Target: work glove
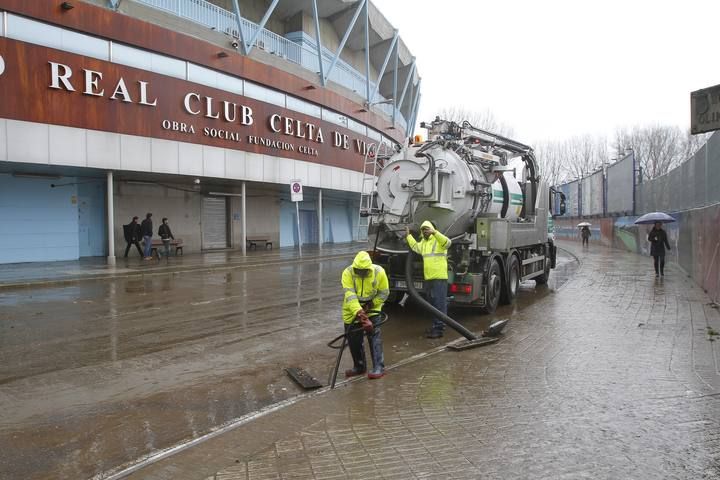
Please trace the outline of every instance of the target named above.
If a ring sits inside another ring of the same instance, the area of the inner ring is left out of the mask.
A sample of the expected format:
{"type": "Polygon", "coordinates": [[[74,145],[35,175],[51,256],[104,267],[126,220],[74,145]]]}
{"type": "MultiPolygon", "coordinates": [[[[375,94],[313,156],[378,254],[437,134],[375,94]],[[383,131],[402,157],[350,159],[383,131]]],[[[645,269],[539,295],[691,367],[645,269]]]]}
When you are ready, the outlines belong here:
{"type": "Polygon", "coordinates": [[[371,334],[374,328],[372,322],[369,318],[367,314],[364,310],[360,310],[357,314],[356,317],[361,326],[366,333],[371,334]]]}

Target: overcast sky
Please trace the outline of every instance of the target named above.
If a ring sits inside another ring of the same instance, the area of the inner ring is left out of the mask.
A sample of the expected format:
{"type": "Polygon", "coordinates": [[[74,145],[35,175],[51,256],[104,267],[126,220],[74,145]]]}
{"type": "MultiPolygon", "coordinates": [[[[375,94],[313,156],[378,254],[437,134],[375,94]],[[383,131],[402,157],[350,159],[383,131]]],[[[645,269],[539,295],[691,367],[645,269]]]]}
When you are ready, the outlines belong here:
{"type": "Polygon", "coordinates": [[[659,123],[689,128],[689,92],[720,83],[720,0],[601,0],[371,0],[397,29],[415,57],[422,80],[422,100],[418,121],[429,120],[443,107],[461,106],[478,111],[490,110],[501,121],[513,127],[517,140],[532,143],[588,133],[611,135],[618,126],[659,123]]]}

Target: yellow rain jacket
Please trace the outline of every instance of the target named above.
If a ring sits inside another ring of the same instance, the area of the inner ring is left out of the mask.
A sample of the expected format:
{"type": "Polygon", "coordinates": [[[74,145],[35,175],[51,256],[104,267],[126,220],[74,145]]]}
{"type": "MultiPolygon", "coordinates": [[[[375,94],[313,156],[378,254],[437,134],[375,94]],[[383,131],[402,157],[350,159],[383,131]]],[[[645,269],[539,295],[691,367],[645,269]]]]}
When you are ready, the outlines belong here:
{"type": "MultiPolygon", "coordinates": [[[[424,237],[418,243],[412,235],[407,235],[407,242],[410,248],[415,252],[421,255],[423,259],[424,277],[425,280],[448,279],[447,255],[447,251],[451,245],[451,240],[436,230],[428,239],[424,237]]],[[[435,228],[429,221],[422,222],[421,229],[424,227],[435,228]]]]}
{"type": "Polygon", "coordinates": [[[362,304],[371,303],[370,310],[380,310],[389,295],[389,285],[387,276],[383,268],[373,264],[369,254],[365,251],[361,251],[356,256],[352,265],[343,270],[342,279],[342,285],[344,292],[342,315],[344,323],[349,324],[353,322],[357,314],[362,308],[362,304]],[[364,278],[355,274],[353,268],[371,270],[370,274],[364,278]]]}

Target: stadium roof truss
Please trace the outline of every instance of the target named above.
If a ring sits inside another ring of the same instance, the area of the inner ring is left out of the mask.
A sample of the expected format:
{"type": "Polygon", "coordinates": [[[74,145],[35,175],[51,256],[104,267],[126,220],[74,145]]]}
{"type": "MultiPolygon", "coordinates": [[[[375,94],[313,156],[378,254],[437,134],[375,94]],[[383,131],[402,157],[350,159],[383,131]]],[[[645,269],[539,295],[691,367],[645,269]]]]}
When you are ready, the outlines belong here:
{"type": "MultiPolygon", "coordinates": [[[[321,86],[326,86],[331,74],[336,67],[345,49],[364,50],[364,76],[364,111],[377,104],[392,104],[392,122],[395,127],[397,113],[401,111],[410,126],[415,119],[420,98],[420,80],[415,61],[400,37],[398,30],[392,27],[370,0],[267,0],[267,6],[254,33],[247,32],[239,0],[232,0],[235,21],[239,35],[239,52],[246,56],[250,54],[260,34],[274,14],[286,19],[300,12],[310,12],[314,24],[315,44],[319,66],[318,79],[321,86]],[[341,40],[328,65],[328,57],[323,58],[323,49],[321,35],[321,18],[330,22],[341,40]],[[373,79],[371,63],[378,73],[373,79]]],[[[115,10],[120,0],[108,0],[115,10]]]]}

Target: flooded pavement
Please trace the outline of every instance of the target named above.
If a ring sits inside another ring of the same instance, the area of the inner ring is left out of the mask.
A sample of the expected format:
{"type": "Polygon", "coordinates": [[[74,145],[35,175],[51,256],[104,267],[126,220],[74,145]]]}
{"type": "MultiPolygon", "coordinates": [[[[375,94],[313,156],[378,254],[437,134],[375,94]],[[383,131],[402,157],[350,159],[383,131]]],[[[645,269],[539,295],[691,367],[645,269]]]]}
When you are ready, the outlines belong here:
{"type": "MultiPolygon", "coordinates": [[[[286,375],[283,368],[294,366],[303,368],[325,383],[333,366],[336,352],[324,344],[341,332],[339,275],[351,260],[355,247],[328,251],[325,258],[307,255],[301,260],[284,252],[269,253],[255,262],[218,263],[218,269],[208,268],[208,259],[189,259],[180,271],[170,269],[166,274],[155,264],[150,275],[126,275],[123,271],[110,278],[0,290],[0,446],[0,478],[47,479],[54,478],[83,479],[107,471],[152,453],[202,435],[238,418],[303,393],[286,375]]],[[[391,320],[383,329],[386,361],[388,366],[443,344],[439,341],[428,341],[421,335],[429,322],[416,308],[388,307],[391,320]]],[[[533,281],[524,286],[517,305],[499,309],[493,318],[462,310],[454,315],[470,329],[479,331],[495,318],[505,318],[543,299],[565,281],[577,265],[571,257],[564,257],[550,286],[535,289],[533,281]]],[[[350,364],[349,354],[344,355],[343,369],[350,364]]],[[[457,338],[453,331],[443,341],[457,338]]]]}
{"type": "Polygon", "coordinates": [[[720,353],[719,348],[720,314],[708,297],[674,266],[667,268],[666,278],[655,280],[649,258],[599,247],[583,250],[573,244],[562,244],[578,256],[582,266],[556,294],[548,293],[516,311],[502,340],[496,344],[462,352],[441,351],[391,369],[386,377],[377,381],[360,380],[268,413],[214,438],[137,471],[127,478],[150,480],[162,479],[247,480],[278,478],[327,479],[381,478],[394,479],[580,479],[720,479],[720,353]]]}

